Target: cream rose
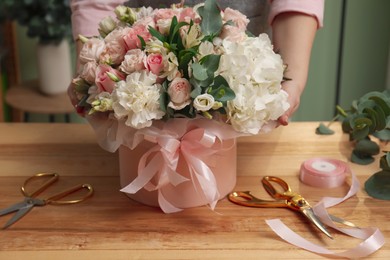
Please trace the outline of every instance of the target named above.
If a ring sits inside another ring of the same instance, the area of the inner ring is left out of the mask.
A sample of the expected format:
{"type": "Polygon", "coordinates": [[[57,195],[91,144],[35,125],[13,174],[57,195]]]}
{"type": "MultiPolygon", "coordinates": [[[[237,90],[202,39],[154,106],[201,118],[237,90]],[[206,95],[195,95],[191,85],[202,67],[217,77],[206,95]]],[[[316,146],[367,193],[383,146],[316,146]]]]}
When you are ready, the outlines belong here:
{"type": "Polygon", "coordinates": [[[105,48],[105,44],[104,40],[96,38],[92,38],[85,42],[80,52],[79,57],[80,63],[83,64],[88,63],[86,62],[98,61],[101,54],[105,48]]]}
{"type": "Polygon", "coordinates": [[[122,71],[127,74],[130,74],[136,71],[140,71],[145,69],[145,65],[144,64],[146,57],[146,55],[142,50],[138,49],[132,49],[127,52],[124,58],[124,60],[121,64],[119,68],[122,71]]]}

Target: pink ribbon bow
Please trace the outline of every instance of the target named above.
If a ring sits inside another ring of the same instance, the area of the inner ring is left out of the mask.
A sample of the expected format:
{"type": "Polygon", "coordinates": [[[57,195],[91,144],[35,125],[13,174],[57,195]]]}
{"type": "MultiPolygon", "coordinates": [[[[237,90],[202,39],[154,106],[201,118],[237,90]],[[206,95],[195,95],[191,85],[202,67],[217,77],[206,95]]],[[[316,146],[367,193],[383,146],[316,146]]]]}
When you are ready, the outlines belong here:
{"type": "Polygon", "coordinates": [[[142,132],[143,139],[156,144],[143,155],[139,162],[138,169],[138,176],[128,185],[120,191],[133,194],[143,188],[149,191],[158,190],[158,201],[161,209],[166,213],[176,212],[182,210],[171,203],[164,197],[164,189],[169,184],[176,186],[187,181],[191,181],[199,196],[202,196],[212,209],[214,209],[219,198],[219,194],[216,181],[213,173],[203,159],[214,154],[223,148],[223,140],[213,133],[203,128],[196,128],[185,133],[181,137],[174,133],[165,132],[162,136],[160,130],[150,128],[142,132]],[[190,175],[190,180],[176,171],[180,156],[186,161],[190,175]]]}

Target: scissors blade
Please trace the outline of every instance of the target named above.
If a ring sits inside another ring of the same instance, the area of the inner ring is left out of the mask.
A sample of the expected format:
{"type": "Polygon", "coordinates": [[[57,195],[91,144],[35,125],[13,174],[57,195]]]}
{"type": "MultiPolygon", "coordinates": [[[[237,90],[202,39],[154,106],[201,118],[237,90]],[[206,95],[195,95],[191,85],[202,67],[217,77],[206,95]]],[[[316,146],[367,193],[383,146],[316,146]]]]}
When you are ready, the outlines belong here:
{"type": "Polygon", "coordinates": [[[329,232],[318,218],[315,214],[312,208],[302,208],[300,211],[320,230],[330,238],[333,239],[333,238],[329,232]]]}
{"type": "Polygon", "coordinates": [[[26,205],[26,202],[24,201],[22,202],[20,202],[10,206],[10,207],[3,209],[0,211],[0,216],[6,215],[13,212],[17,211],[22,208],[26,205]]]}
{"type": "Polygon", "coordinates": [[[15,214],[3,227],[3,229],[7,229],[8,227],[12,225],[25,215],[33,208],[34,204],[26,203],[25,203],[23,207],[19,208],[19,209],[15,214]]]}

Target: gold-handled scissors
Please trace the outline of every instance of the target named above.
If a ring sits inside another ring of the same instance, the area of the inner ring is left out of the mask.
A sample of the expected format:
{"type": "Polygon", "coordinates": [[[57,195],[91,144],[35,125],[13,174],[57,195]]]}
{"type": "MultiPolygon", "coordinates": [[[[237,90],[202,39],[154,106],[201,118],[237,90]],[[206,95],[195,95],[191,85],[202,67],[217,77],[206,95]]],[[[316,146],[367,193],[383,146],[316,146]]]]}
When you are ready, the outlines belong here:
{"type": "Polygon", "coordinates": [[[290,187],[285,181],[280,178],[272,176],[266,176],[262,179],[262,183],[264,188],[270,196],[274,198],[274,200],[265,200],[257,198],[250,193],[250,191],[234,191],[228,195],[228,199],[232,202],[239,205],[251,207],[284,207],[289,208],[302,214],[312,223],[320,230],[330,238],[334,239],[333,238],[323,224],[316,215],[313,210],[309,203],[299,194],[292,191],[290,187]],[[282,192],[278,191],[273,184],[274,183],[278,184],[283,190],[282,192]]]}
{"type": "Polygon", "coordinates": [[[21,189],[21,191],[24,196],[24,200],[0,211],[0,216],[9,214],[13,212],[16,212],[12,218],[4,225],[3,229],[6,229],[24,216],[35,206],[44,206],[48,204],[54,204],[58,205],[73,204],[81,202],[92,196],[93,192],[92,186],[88,184],[81,184],[74,187],[53,195],[44,199],[36,198],[36,197],[50,186],[59,179],[59,175],[56,173],[37,173],[25,181],[21,189]],[[48,179],[34,191],[30,193],[26,189],[27,185],[36,179],[48,179]],[[82,196],[78,198],[70,200],[62,200],[63,198],[82,190],[88,191],[82,196]]]}

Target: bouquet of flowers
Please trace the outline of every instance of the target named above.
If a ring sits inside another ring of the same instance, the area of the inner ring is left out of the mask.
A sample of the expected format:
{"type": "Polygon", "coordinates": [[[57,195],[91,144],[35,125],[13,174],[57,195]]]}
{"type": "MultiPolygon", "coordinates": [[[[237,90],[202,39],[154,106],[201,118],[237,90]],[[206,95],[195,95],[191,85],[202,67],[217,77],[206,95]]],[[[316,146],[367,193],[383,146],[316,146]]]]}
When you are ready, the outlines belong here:
{"type": "Polygon", "coordinates": [[[125,124],[132,128],[139,129],[151,126],[154,120],[166,120],[179,117],[195,118],[202,117],[223,121],[229,124],[239,133],[257,134],[260,130],[264,130],[288,109],[287,94],[281,89],[284,67],[281,57],[275,53],[267,35],[263,33],[257,37],[250,36],[246,29],[249,20],[238,11],[228,8],[222,11],[218,7],[215,0],[208,0],[204,3],[193,7],[184,7],[180,5],[174,5],[170,8],[157,9],[147,8],[134,9],[119,5],[115,10],[117,21],[110,17],[101,21],[99,31],[101,36],[88,39],[81,37],[84,44],[79,57],[81,66],[79,74],[73,81],[80,102],[78,108],[86,111],[91,115],[99,113],[112,114],[117,120],[125,120],[125,124]]]}
{"type": "Polygon", "coordinates": [[[249,20],[238,11],[228,8],[221,11],[215,0],[207,0],[202,4],[187,8],[181,4],[159,9],[145,8],[134,9],[121,5],[115,9],[116,19],[109,17],[99,23],[100,36],[90,38],[80,37],[84,44],[79,56],[80,73],[72,82],[79,101],[78,109],[83,110],[96,133],[101,146],[110,152],[119,149],[120,161],[132,162],[131,168],[121,165],[121,180],[124,192],[135,196],[144,190],[158,192],[158,204],[164,212],[174,212],[190,205],[209,205],[213,208],[218,200],[234,188],[236,169],[235,138],[241,135],[254,134],[272,129],[277,119],[288,109],[287,94],[281,89],[284,67],[281,57],[275,53],[267,35],[252,36],[246,30],[249,20]],[[145,140],[156,145],[142,150],[139,144],[145,140]],[[214,168],[218,160],[229,162],[214,168]],[[134,178],[122,177],[134,173],[134,178]],[[183,194],[190,190],[195,193],[183,194]],[[200,202],[193,202],[200,197],[200,202]]]}

